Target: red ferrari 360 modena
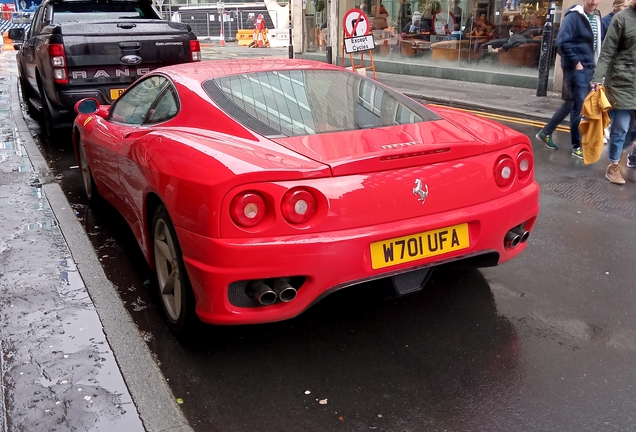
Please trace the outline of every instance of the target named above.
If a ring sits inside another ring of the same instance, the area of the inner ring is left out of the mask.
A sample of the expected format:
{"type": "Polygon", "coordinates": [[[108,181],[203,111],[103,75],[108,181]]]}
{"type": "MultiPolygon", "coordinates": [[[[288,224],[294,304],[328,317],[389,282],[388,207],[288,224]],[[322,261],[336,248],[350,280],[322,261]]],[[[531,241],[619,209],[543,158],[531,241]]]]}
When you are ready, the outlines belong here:
{"type": "Polygon", "coordinates": [[[87,195],[91,200],[99,194],[117,208],[129,224],[156,277],[162,303],[172,330],[181,331],[196,319],[215,324],[263,323],[295,317],[329,292],[376,278],[391,278],[399,294],[421,289],[434,265],[459,260],[474,265],[498,265],[521,253],[539,211],[539,189],[533,175],[533,153],[528,137],[502,125],[453,109],[425,106],[373,80],[329,64],[300,60],[269,59],[218,61],[162,67],[136,81],[112,106],[101,106],[92,98],[77,103],[73,137],[87,195]]]}

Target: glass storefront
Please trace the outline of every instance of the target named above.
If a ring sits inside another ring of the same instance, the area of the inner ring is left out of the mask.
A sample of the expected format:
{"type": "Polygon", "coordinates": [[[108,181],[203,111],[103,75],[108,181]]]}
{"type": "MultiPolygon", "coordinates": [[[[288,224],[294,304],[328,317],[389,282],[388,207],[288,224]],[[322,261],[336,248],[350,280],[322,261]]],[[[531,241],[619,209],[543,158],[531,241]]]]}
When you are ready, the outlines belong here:
{"type": "Polygon", "coordinates": [[[305,31],[304,40],[304,51],[309,52],[323,52],[328,44],[328,32],[327,30],[328,16],[327,0],[304,0],[303,5],[305,10],[304,17],[304,27],[305,31]]]}
{"type": "MultiPolygon", "coordinates": [[[[499,0],[345,0],[340,3],[340,13],[355,7],[360,8],[368,14],[376,47],[373,53],[374,59],[381,60],[469,69],[476,69],[532,76],[536,76],[539,61],[543,27],[545,23],[549,5],[547,1],[499,0]]],[[[326,37],[327,13],[326,9],[327,0],[307,0],[305,11],[305,43],[304,50],[310,52],[323,51],[328,44],[326,37]]],[[[555,38],[561,16],[562,0],[556,2],[554,32],[555,38]]],[[[340,49],[339,44],[333,44],[335,49],[340,49]]],[[[554,65],[555,55],[551,57],[554,65]]]]}

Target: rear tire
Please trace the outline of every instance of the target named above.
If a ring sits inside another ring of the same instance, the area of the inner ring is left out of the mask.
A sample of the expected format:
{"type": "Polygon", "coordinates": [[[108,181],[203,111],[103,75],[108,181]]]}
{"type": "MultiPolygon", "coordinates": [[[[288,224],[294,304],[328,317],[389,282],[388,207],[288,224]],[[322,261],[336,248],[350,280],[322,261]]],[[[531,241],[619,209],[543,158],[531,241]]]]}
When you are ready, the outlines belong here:
{"type": "Polygon", "coordinates": [[[20,74],[19,82],[22,99],[25,105],[25,110],[30,117],[34,118],[34,115],[36,112],[35,108],[31,104],[30,100],[33,96],[32,93],[33,93],[29,87],[28,83],[24,77],[20,74]]]}
{"type": "Polygon", "coordinates": [[[154,254],[154,263],[157,285],[162,305],[169,325],[172,331],[181,336],[193,329],[198,320],[195,313],[195,300],[186,270],[183,261],[180,246],[172,223],[165,206],[161,205],[155,210],[152,225],[152,235],[154,254]]]}
{"type": "Polygon", "coordinates": [[[39,74],[37,78],[38,89],[40,93],[40,101],[42,105],[41,114],[41,119],[44,132],[48,135],[50,141],[56,140],[62,137],[61,129],[56,128],[56,119],[59,118],[59,112],[52,105],[42,85],[39,74]]]}
{"type": "Polygon", "coordinates": [[[42,89],[41,93],[42,97],[42,114],[44,130],[50,139],[54,139],[58,138],[60,134],[59,129],[56,129],[55,126],[54,114],[57,111],[52,106],[47,96],[45,91],[42,89]]]}

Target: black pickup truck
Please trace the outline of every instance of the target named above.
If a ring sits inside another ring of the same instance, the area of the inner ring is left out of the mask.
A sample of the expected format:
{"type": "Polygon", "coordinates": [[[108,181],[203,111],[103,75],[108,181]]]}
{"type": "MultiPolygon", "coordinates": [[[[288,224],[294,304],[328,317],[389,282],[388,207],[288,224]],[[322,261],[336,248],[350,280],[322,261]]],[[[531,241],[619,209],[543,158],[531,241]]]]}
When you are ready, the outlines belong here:
{"type": "Polygon", "coordinates": [[[150,0],[44,0],[35,12],[29,31],[25,34],[24,29],[11,29],[8,36],[16,42],[19,80],[23,95],[30,108],[34,108],[41,113],[46,132],[52,136],[57,130],[71,125],[75,115],[73,108],[76,102],[87,97],[93,97],[105,104],[111,104],[136,78],[158,67],[179,63],[201,61],[200,44],[188,25],[162,20],[150,0]]]}

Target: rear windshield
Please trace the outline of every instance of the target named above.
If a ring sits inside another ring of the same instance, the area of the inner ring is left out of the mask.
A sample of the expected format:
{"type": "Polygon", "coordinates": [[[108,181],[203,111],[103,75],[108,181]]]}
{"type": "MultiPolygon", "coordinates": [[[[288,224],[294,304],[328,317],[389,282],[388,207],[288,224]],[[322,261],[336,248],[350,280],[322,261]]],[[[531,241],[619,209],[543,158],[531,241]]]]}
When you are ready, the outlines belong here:
{"type": "Polygon", "coordinates": [[[294,70],[263,72],[228,76],[203,82],[203,87],[211,98],[230,115],[246,126],[266,136],[299,136],[401,125],[439,119],[437,115],[416,102],[361,75],[338,70],[294,70]]]}
{"type": "Polygon", "coordinates": [[[110,2],[106,3],[90,2],[62,2],[54,4],[54,11],[53,22],[58,23],[73,21],[106,20],[131,19],[159,19],[158,15],[147,2],[110,2]]]}

